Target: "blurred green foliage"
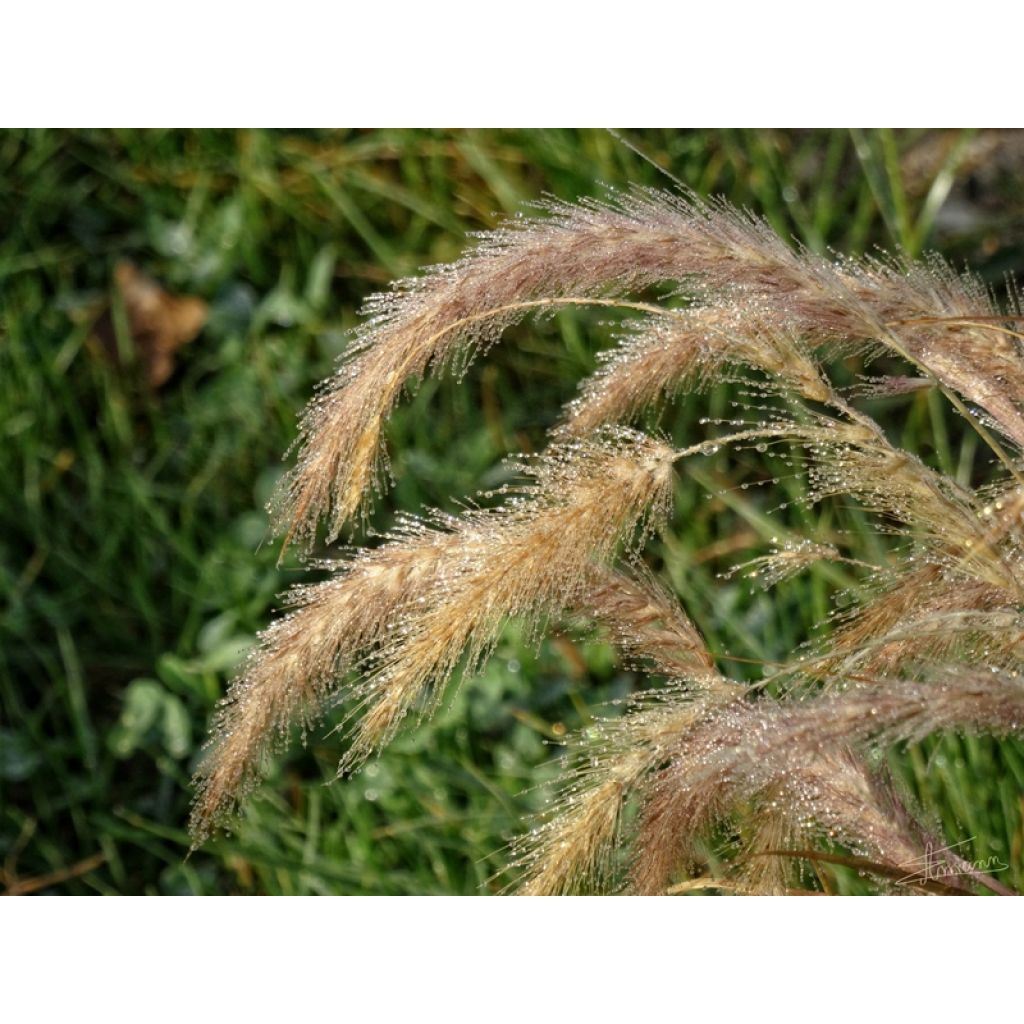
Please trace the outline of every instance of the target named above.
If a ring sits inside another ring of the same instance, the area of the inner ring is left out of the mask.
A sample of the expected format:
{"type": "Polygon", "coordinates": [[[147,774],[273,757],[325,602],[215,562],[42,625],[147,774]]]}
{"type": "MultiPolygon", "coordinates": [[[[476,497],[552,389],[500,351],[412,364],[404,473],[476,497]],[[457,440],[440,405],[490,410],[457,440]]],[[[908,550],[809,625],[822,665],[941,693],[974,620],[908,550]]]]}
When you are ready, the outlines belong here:
{"type": "MultiPolygon", "coordinates": [[[[3,132],[0,138],[0,475],[7,489],[0,518],[0,888],[69,893],[475,893],[501,888],[506,845],[549,795],[563,735],[639,684],[602,643],[569,632],[534,646],[511,625],[483,676],[452,692],[441,715],[406,735],[355,778],[331,784],[343,741],[327,724],[280,756],[237,829],[186,858],[189,779],[213,706],[285,587],[308,576],[294,560],[278,568],[263,509],[295,432],[295,416],[343,350],[361,299],[398,277],[460,254],[471,231],[488,228],[546,194],[569,200],[632,184],[672,185],[612,134],[596,131],[129,131],[3,132]],[[91,338],[117,260],[128,257],[172,291],[201,296],[211,309],[201,338],[181,351],[174,377],[154,393],[134,369],[113,364],[91,338]]],[[[695,131],[626,131],[649,158],[700,193],[720,193],[765,215],[777,230],[815,249],[860,253],[877,243],[916,254],[929,245],[977,267],[997,285],[1004,271],[1023,266],[1020,138],[962,133],[695,131]]],[[[798,474],[759,489],[775,470],[723,452],[679,484],[674,526],[650,551],[725,664],[750,679],[812,635],[844,578],[821,568],[766,594],[717,575],[784,533],[860,529],[866,547],[883,545],[857,511],[809,513],[794,503],[804,487],[798,474]]],[[[609,337],[608,316],[579,310],[518,327],[462,380],[431,379],[401,408],[387,430],[396,485],[374,515],[385,528],[397,509],[446,508],[502,479],[504,454],[535,449],[609,337]]],[[[1021,820],[1024,761],[1020,744],[947,738],[895,755],[892,762],[953,842],[975,837],[964,855],[1002,858],[1006,884],[1024,886],[1021,820]]],[[[887,420],[903,443],[961,476],[979,472],[973,443],[935,397],[894,401],[887,420]]],[[[722,386],[661,420],[678,437],[700,438],[700,417],[728,414],[731,391],[722,386]]],[[[857,877],[823,867],[835,888],[857,892],[857,877]]]]}

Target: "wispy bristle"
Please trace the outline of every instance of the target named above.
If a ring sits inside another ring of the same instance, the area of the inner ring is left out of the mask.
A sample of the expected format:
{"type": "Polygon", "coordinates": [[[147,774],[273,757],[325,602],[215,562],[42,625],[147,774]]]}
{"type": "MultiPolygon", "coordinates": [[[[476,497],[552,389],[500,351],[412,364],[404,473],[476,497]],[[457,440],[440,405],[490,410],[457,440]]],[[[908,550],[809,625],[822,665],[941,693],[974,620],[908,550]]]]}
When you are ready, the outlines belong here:
{"type": "Polygon", "coordinates": [[[382,641],[370,664],[360,692],[369,709],[359,722],[343,767],[353,766],[391,737],[403,717],[425,697],[431,704],[462,658],[470,672],[489,655],[503,623],[512,615],[539,626],[549,616],[577,603],[588,584],[593,562],[607,561],[639,521],[664,515],[671,477],[673,449],[641,435],[621,430],[600,439],[553,449],[536,464],[536,484],[495,511],[472,511],[449,524],[459,539],[441,574],[420,589],[419,602],[382,641]]]}
{"type": "Polygon", "coordinates": [[[352,691],[365,709],[343,766],[351,768],[392,736],[406,714],[427,692],[436,694],[464,655],[470,671],[483,661],[508,618],[519,615],[534,623],[575,604],[588,585],[595,562],[607,561],[638,524],[655,525],[666,513],[674,451],[662,443],[630,430],[605,431],[598,439],[560,446],[522,467],[526,483],[508,490],[505,504],[493,510],[471,510],[458,517],[438,514],[420,523],[409,522],[387,542],[342,564],[335,579],[294,592],[291,599],[301,607],[270,628],[218,714],[212,749],[200,769],[192,829],[196,841],[206,838],[212,825],[225,818],[258,778],[260,765],[276,737],[287,735],[292,725],[314,721],[326,696],[338,690],[345,671],[356,664],[366,676],[352,691]]]}
{"type": "MultiPolygon", "coordinates": [[[[877,262],[832,261],[787,247],[765,224],[722,203],[706,203],[691,195],[671,196],[640,190],[605,203],[548,204],[545,217],[523,221],[483,236],[475,251],[458,262],[404,282],[366,303],[367,322],[350,346],[345,363],[301,418],[299,461],[281,487],[273,507],[276,525],[293,541],[310,543],[320,518],[328,519],[328,538],[334,538],[362,504],[378,472],[381,426],[409,380],[420,379],[431,365],[469,361],[473,352],[494,343],[510,323],[563,302],[624,293],[657,282],[681,282],[727,301],[707,315],[714,329],[694,332],[665,320],[625,358],[636,377],[609,370],[597,390],[606,396],[624,386],[620,414],[676,386],[689,367],[695,342],[706,360],[717,338],[730,358],[771,369],[803,379],[809,396],[822,387],[815,366],[797,353],[774,352],[755,336],[781,326],[818,344],[857,340],[890,348],[982,408],[1015,443],[1024,447],[1024,359],[1013,340],[989,323],[996,311],[982,285],[939,264],[909,268],[877,262]],[[667,329],[673,338],[668,344],[658,336],[667,329]]],[[[599,413],[577,406],[581,427],[599,413]]]]}
{"type": "Polygon", "coordinates": [[[584,617],[607,628],[613,642],[623,655],[651,666],[656,671],[672,678],[696,680],[701,686],[713,688],[724,683],[702,637],[679,604],[642,565],[634,565],[627,571],[598,566],[589,574],[586,586],[580,596],[578,611],[584,617]]]}
{"type": "Polygon", "coordinates": [[[683,390],[693,391],[720,378],[729,365],[753,367],[781,380],[800,394],[814,401],[827,402],[831,392],[817,364],[794,333],[773,324],[767,308],[750,308],[741,301],[730,300],[673,311],[632,323],[617,347],[603,355],[601,369],[583,383],[581,394],[569,405],[562,433],[585,437],[603,424],[629,421],[640,411],[683,390]]]}

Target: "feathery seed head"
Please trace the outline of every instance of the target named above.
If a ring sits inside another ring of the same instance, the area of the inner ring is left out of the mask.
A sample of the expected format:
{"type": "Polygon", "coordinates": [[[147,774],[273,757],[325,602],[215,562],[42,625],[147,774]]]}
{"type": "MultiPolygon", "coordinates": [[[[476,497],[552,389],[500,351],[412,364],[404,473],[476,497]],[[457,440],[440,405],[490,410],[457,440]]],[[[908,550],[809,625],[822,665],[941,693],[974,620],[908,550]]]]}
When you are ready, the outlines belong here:
{"type": "MultiPolygon", "coordinates": [[[[360,513],[384,470],[382,427],[405,387],[433,370],[463,367],[523,317],[588,305],[628,311],[633,317],[573,402],[544,454],[517,464],[521,482],[500,489],[498,507],[401,519],[382,543],[333,563],[331,579],[290,592],[291,611],[270,627],[216,714],[208,756],[200,768],[191,829],[201,843],[253,787],[268,756],[297,724],[305,730],[340,696],[348,699],[354,727],[341,770],[354,768],[393,736],[407,716],[433,711],[458,669],[471,676],[491,654],[505,623],[514,616],[536,637],[555,618],[599,626],[629,663],[668,678],[668,685],[636,699],[623,716],[599,719],[572,748],[562,800],[515,851],[525,893],[560,893],[618,888],[661,893],[706,861],[706,843],[727,832],[743,843],[730,879],[712,879],[746,891],[788,891],[791,879],[783,848],[842,843],[890,881],[935,840],[869,758],[881,748],[948,730],[1016,734],[1024,730],[1024,469],[1024,350],[983,285],[943,264],[826,258],[785,244],[761,220],[718,201],[638,190],[597,201],[543,204],[539,215],[481,236],[470,254],[372,298],[340,368],[315,396],[300,421],[298,458],[273,503],[275,526],[291,541],[310,546],[322,518],[331,541],[360,513]],[[854,609],[833,614],[828,635],[773,673],[771,686],[752,689],[729,679],[682,608],[637,557],[648,534],[667,520],[675,461],[731,445],[765,451],[770,444],[789,448],[788,465],[806,470],[806,504],[844,497],[900,544],[878,568],[823,542],[787,540],[740,566],[771,586],[825,560],[860,574],[854,609]],[[899,448],[857,402],[873,395],[898,396],[933,387],[954,405],[1006,473],[976,489],[899,448]],[[733,432],[674,448],[622,425],[648,408],[735,378],[757,396],[738,419],[713,421],[733,432]],[[839,392],[824,365],[831,359],[882,354],[902,362],[900,375],[839,392]],[[631,292],[664,282],[675,286],[670,306],[630,299],[631,292]]],[[[953,890],[1004,887],[950,856],[953,890]]]]}

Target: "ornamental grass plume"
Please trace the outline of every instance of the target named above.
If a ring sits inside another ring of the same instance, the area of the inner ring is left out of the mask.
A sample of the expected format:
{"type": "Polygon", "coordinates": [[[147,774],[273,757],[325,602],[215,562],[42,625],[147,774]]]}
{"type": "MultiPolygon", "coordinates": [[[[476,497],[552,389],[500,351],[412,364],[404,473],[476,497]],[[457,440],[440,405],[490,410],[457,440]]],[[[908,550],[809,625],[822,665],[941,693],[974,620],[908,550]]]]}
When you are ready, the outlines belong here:
{"type": "Polygon", "coordinates": [[[213,749],[202,766],[192,834],[200,839],[255,783],[259,767],[275,737],[285,738],[295,723],[306,726],[354,666],[364,677],[350,692],[362,713],[341,769],[352,769],[392,736],[406,713],[424,702],[434,706],[444,683],[465,656],[470,668],[485,662],[506,620],[519,615],[539,629],[550,616],[579,601],[597,564],[610,560],[622,538],[657,521],[667,505],[674,452],[667,445],[625,428],[608,428],[592,440],[558,446],[521,469],[527,483],[504,489],[505,503],[495,509],[473,509],[458,517],[435,513],[423,520],[407,520],[380,546],[338,564],[327,582],[293,589],[289,600],[297,609],[270,628],[217,716],[213,749]]]}
{"type": "Polygon", "coordinates": [[[884,751],[946,730],[1004,736],[1024,732],[1024,474],[1024,362],[1015,292],[1002,310],[978,281],[939,262],[828,258],[788,246],[762,222],[721,202],[638,189],[603,202],[547,203],[539,215],[484,235],[468,255],[372,298],[343,362],[301,417],[298,459],[271,507],[284,543],[310,546],[323,519],[329,541],[357,523],[386,477],[381,428],[405,389],[430,372],[463,366],[524,317],[580,305],[611,307],[630,314],[616,344],[553,429],[547,451],[514,466],[522,482],[486,496],[498,505],[404,519],[381,542],[330,564],[331,578],[290,592],[291,611],[270,627],[218,711],[207,756],[199,770],[191,833],[198,844],[237,810],[279,741],[316,723],[328,704],[346,699],[352,736],[340,770],[352,770],[394,736],[406,716],[430,714],[457,669],[467,680],[485,663],[509,618],[524,619],[535,638],[551,628],[600,629],[628,664],[662,680],[571,742],[562,793],[547,815],[512,850],[523,893],[728,891],[767,894],[796,891],[801,861],[837,859],[873,876],[880,890],[958,893],[1009,890],[948,850],[939,881],[912,868],[944,843],[885,769],[884,751]],[[644,540],[665,525],[673,482],[698,454],[720,449],[779,452],[805,479],[808,506],[839,498],[873,519],[894,553],[883,565],[814,538],[785,540],[736,568],[768,588],[820,562],[836,562],[859,580],[853,607],[837,608],[826,632],[755,686],[728,675],[676,598],[643,562],[644,540]],[[897,445],[861,407],[865,395],[900,395],[924,387],[938,388],[991,452],[993,470],[978,487],[953,479],[897,445]],[[742,380],[755,397],[711,436],[680,448],[630,427],[639,416],[723,380],[742,380]],[[899,371],[841,390],[834,369],[853,358],[899,371]],[[662,283],[675,289],[666,303],[638,298],[662,283]],[[738,853],[708,858],[725,835],[738,853]]]}

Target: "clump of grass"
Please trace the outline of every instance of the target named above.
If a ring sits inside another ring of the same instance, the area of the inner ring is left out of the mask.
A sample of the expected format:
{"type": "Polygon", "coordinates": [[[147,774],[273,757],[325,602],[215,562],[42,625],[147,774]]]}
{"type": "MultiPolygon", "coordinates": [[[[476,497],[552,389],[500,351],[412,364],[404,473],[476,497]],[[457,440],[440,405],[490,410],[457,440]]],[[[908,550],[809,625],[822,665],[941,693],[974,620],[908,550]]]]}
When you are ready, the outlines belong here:
{"type": "Polygon", "coordinates": [[[470,255],[369,300],[365,326],[302,420],[299,456],[273,507],[286,544],[311,545],[322,519],[332,540],[359,516],[385,477],[382,426],[407,385],[433,370],[464,365],[516,320],[574,305],[599,305],[636,314],[613,351],[567,409],[546,453],[519,467],[527,483],[501,491],[499,506],[405,521],[379,545],[352,554],[327,582],[294,591],[295,611],[271,627],[222,707],[208,758],[199,773],[191,834],[202,842],[254,785],[275,738],[314,721],[329,701],[346,697],[357,721],[342,772],[390,740],[409,711],[430,713],[461,661],[467,675],[482,666],[509,617],[524,617],[537,634],[557,619],[587,619],[604,628],[624,658],[669,681],[635,699],[623,715],[596,722],[575,744],[561,801],[513,853],[527,893],[621,889],[652,894],[698,883],[752,893],[791,891],[798,858],[845,857],[887,884],[932,891],[1007,891],[1001,883],[950,852],[941,854],[941,883],[913,869],[944,844],[889,778],[879,754],[942,731],[1004,735],[1024,731],[1024,686],[1021,682],[1024,480],[1019,459],[1024,440],[1024,360],[1013,324],[1020,308],[999,309],[979,282],[936,261],[836,260],[789,247],[763,223],[722,203],[644,190],[601,202],[548,205],[545,214],[484,236],[470,255]],[[785,543],[753,561],[761,581],[771,586],[826,559],[864,578],[838,628],[754,685],[729,677],[672,595],[643,566],[642,541],[664,518],[672,476],[722,448],[780,457],[805,475],[807,505],[852,499],[893,541],[883,563],[814,539],[785,543]],[[906,364],[919,375],[912,387],[935,387],[967,419],[992,454],[994,472],[972,487],[897,446],[862,406],[863,390],[835,384],[850,355],[902,368],[891,393],[907,391],[906,364]],[[713,423],[712,437],[681,447],[625,427],[643,412],[722,380],[742,380],[748,395],[733,417],[713,423]],[[651,285],[676,289],[661,303],[644,297],[651,285]],[[731,839],[732,857],[708,857],[724,835],[731,839]]]}

